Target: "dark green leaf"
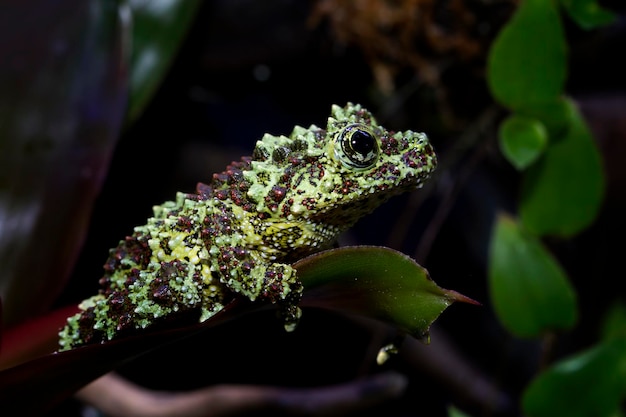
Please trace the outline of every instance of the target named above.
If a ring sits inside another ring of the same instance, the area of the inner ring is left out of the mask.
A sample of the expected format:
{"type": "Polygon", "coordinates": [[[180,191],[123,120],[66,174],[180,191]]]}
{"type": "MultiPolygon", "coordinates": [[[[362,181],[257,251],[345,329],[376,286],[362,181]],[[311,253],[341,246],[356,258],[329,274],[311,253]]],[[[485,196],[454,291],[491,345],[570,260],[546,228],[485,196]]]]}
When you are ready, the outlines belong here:
{"type": "Polygon", "coordinates": [[[510,163],[515,166],[518,170],[522,170],[534,162],[541,154],[547,143],[548,139],[547,131],[543,124],[538,120],[522,116],[513,115],[507,119],[501,124],[499,134],[501,150],[510,163]]]}
{"type": "Polygon", "coordinates": [[[558,11],[553,1],[545,0],[524,0],[509,23],[502,30],[494,42],[488,57],[488,82],[492,93],[499,102],[512,109],[518,110],[534,104],[555,100],[562,92],[567,72],[566,45],[558,11]]]}
{"type": "Polygon", "coordinates": [[[448,417],[470,417],[469,415],[461,411],[455,407],[451,406],[449,407],[448,408],[448,417]]]}
{"type": "Polygon", "coordinates": [[[545,127],[550,138],[560,137],[566,133],[572,119],[572,111],[574,110],[568,98],[561,96],[551,100],[538,103],[533,103],[517,112],[518,115],[539,120],[545,127]]]}
{"type": "Polygon", "coordinates": [[[626,376],[626,339],[620,339],[604,343],[594,348],[558,363],[537,377],[528,387],[523,397],[523,407],[525,414],[529,417],[552,417],[557,416],[580,417],[610,417],[618,410],[626,376]]]}
{"type": "Polygon", "coordinates": [[[150,100],[171,64],[201,2],[197,0],[152,1],[138,0],[129,0],[133,15],[133,50],[131,62],[131,82],[130,101],[128,117],[129,122],[136,119],[150,100]]]}
{"type": "Polygon", "coordinates": [[[597,0],[560,0],[565,9],[573,20],[581,27],[588,30],[601,26],[607,25],[615,21],[617,17],[615,14],[605,9],[598,4],[597,0]]]}
{"type": "Polygon", "coordinates": [[[529,168],[523,182],[520,206],[521,221],[528,230],[540,235],[546,234],[570,236],[580,231],[594,220],[602,201],[604,189],[604,179],[601,159],[590,132],[580,114],[573,106],[572,119],[569,128],[564,136],[551,142],[540,160],[529,168]]]}
{"type": "Polygon", "coordinates": [[[626,339],[626,305],[621,302],[614,302],[606,313],[602,324],[601,335],[603,340],[611,340],[621,338],[626,339]]]}
{"type": "Polygon", "coordinates": [[[455,292],[438,287],[430,278],[427,271],[406,255],[388,248],[362,246],[364,247],[347,247],[324,252],[306,258],[294,264],[305,287],[307,299],[303,301],[303,305],[313,305],[323,307],[340,309],[386,321],[402,329],[419,338],[427,338],[430,324],[450,305],[455,301],[476,302],[455,292]],[[318,287],[323,288],[323,294],[317,294],[312,290],[318,287]]]}
{"type": "MultiPolygon", "coordinates": [[[[453,291],[441,289],[429,277],[425,270],[405,255],[389,249],[377,247],[347,247],[313,255],[294,264],[305,286],[304,296],[301,305],[336,309],[384,320],[419,337],[426,337],[431,323],[448,306],[456,301],[475,303],[474,301],[453,291]]],[[[0,372],[0,402],[3,412],[18,412],[23,415],[39,415],[92,380],[152,350],[207,330],[214,326],[269,307],[267,304],[252,303],[237,299],[225,306],[224,310],[204,322],[188,326],[155,331],[147,329],[127,338],[44,356],[0,372]],[[37,402],[28,400],[37,397],[37,402]]],[[[54,323],[54,330],[58,329],[58,323],[54,323]]]]}
{"type": "Polygon", "coordinates": [[[577,313],[575,293],[569,283],[565,273],[557,262],[536,238],[523,232],[515,221],[501,214],[497,220],[491,241],[489,273],[489,284],[491,299],[498,318],[507,329],[516,336],[524,338],[536,337],[551,330],[571,328],[576,323],[577,313]]]}

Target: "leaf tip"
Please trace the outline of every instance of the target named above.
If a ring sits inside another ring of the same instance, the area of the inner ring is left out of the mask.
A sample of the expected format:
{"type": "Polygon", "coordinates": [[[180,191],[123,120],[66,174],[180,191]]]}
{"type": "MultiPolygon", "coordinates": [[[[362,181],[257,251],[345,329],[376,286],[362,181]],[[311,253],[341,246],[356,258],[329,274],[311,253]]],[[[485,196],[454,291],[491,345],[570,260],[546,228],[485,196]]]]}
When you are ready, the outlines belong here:
{"type": "Polygon", "coordinates": [[[454,302],[459,302],[480,306],[484,305],[478,301],[464,295],[456,291],[452,290],[446,290],[446,294],[448,298],[454,302]]]}

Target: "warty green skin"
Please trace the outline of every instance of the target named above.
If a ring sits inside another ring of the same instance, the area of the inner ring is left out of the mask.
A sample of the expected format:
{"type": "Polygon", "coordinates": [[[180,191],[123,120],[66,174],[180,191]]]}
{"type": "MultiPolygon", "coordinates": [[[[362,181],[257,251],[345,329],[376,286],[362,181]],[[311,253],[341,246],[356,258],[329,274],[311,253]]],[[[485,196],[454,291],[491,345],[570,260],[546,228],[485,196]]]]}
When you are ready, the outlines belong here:
{"type": "Polygon", "coordinates": [[[410,131],[394,132],[379,126],[371,114],[358,104],[348,103],[345,107],[333,106],[326,128],[296,126],[289,137],[266,134],[256,145],[253,155],[232,164],[222,173],[214,175],[210,185],[199,184],[196,194],[178,193],[176,200],[154,207],[154,216],[112,250],[106,264],[100,293],[80,303],[81,312],[69,318],[60,335],[60,351],[92,343],[102,343],[186,314],[195,314],[201,322],[210,318],[236,297],[278,304],[287,330],[293,330],[300,315],[298,304],[302,294],[302,285],[290,263],[302,257],[331,247],[338,235],[391,196],[420,187],[436,166],[436,157],[425,134],[410,131]]]}

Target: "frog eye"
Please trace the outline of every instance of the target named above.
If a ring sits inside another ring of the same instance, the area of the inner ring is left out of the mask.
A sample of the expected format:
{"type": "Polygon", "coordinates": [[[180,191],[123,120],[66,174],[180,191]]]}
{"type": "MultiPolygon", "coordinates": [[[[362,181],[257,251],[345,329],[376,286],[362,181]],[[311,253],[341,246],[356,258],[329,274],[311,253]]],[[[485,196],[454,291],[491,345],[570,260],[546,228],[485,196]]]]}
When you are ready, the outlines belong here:
{"type": "Polygon", "coordinates": [[[348,167],[359,169],[365,169],[371,167],[377,160],[379,153],[379,149],[378,142],[374,135],[366,126],[358,124],[346,126],[336,138],[336,144],[340,146],[335,146],[335,155],[342,163],[348,167]]]}

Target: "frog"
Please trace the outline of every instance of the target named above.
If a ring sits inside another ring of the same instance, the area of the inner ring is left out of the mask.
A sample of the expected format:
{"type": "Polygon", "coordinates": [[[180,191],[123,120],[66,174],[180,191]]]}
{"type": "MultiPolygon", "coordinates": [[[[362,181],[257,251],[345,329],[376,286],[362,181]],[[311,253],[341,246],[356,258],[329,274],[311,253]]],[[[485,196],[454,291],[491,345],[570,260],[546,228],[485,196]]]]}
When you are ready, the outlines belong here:
{"type": "Polygon", "coordinates": [[[362,106],[350,102],[343,106],[333,105],[325,126],[295,127],[289,136],[266,134],[257,142],[252,155],[230,164],[223,172],[214,174],[209,184],[199,182],[195,192],[178,192],[174,200],[153,207],[153,215],[109,252],[98,293],[79,303],[79,312],[68,318],[59,335],[59,352],[91,344],[104,343],[170,322],[176,317],[191,316],[194,321],[204,322],[224,309],[233,300],[274,305],[287,332],[295,329],[302,313],[298,305],[303,293],[303,286],[292,264],[299,259],[333,247],[339,235],[392,196],[419,188],[429,179],[437,164],[437,157],[426,134],[409,130],[396,132],[379,125],[372,113],[362,106]]]}

